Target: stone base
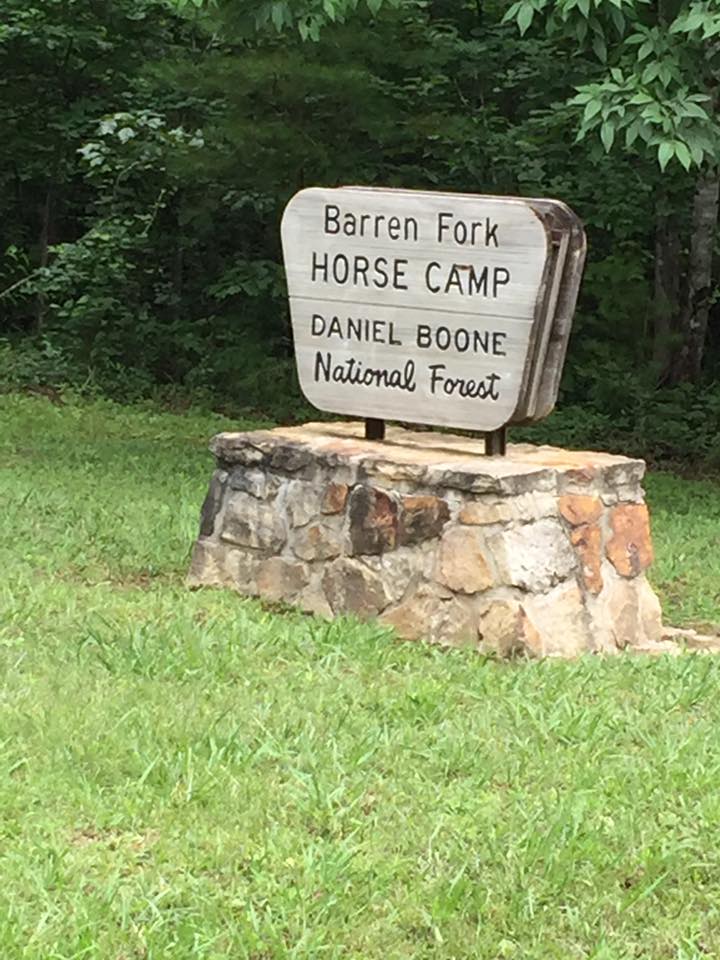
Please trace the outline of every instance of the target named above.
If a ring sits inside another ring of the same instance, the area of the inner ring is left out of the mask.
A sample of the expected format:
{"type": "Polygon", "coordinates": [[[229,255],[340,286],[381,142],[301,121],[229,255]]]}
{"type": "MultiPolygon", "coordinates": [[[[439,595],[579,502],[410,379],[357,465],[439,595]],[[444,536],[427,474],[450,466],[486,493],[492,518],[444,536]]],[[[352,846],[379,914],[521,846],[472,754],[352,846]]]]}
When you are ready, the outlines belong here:
{"type": "Polygon", "coordinates": [[[189,584],[229,586],[245,594],[289,603],[326,618],[347,613],[384,622],[403,637],[453,645],[468,644],[503,657],[515,654],[573,656],[589,651],[616,652],[628,646],[646,647],[662,640],[661,607],[644,574],[653,559],[648,517],[642,490],[643,462],[618,456],[512,444],[506,457],[485,458],[482,441],[453,435],[389,428],[385,442],[365,441],[362,424],[342,422],[217,435],[210,444],[218,462],[202,512],[200,536],[194,548],[189,584]]]}

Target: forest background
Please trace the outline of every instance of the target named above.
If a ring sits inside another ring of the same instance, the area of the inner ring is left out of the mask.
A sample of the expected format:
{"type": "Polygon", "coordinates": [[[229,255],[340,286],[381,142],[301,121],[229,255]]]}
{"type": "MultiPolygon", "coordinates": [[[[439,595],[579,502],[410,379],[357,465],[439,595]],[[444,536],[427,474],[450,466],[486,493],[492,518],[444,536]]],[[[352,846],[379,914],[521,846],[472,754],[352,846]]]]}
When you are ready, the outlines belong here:
{"type": "Polygon", "coordinates": [[[720,466],[720,310],[716,265],[720,133],[715,115],[720,71],[720,4],[687,0],[521,0],[511,4],[480,0],[217,0],[34,0],[2,0],[0,39],[0,389],[71,390],[103,394],[125,402],[149,399],[287,419],[311,415],[297,388],[279,242],[280,212],[301,186],[351,184],[556,197],[569,203],[586,223],[590,252],[557,414],[530,434],[534,439],[607,448],[704,469],[720,466]]]}

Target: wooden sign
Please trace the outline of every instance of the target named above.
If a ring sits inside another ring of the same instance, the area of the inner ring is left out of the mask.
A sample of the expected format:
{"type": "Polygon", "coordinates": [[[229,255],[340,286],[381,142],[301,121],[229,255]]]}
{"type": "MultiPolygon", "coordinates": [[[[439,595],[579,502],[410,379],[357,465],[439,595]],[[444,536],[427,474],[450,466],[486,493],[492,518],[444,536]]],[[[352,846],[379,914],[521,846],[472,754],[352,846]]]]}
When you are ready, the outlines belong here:
{"type": "Polygon", "coordinates": [[[308,188],[295,195],[286,207],[282,224],[282,238],[299,379],[306,398],[319,409],[364,417],[460,427],[489,432],[508,424],[540,419],[552,410],[557,394],[585,252],[584,232],[578,218],[563,204],[555,201],[348,187],[334,189],[308,188]]]}

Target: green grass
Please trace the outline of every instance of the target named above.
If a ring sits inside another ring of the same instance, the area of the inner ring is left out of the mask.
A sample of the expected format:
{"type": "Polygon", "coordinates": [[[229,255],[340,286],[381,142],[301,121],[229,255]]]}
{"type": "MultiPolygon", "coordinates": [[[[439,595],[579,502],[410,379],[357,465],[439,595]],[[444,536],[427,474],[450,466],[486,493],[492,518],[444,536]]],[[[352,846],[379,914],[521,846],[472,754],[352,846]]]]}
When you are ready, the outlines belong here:
{"type": "MultiPolygon", "coordinates": [[[[41,399],[3,397],[0,411],[0,958],[125,960],[179,958],[440,958],[595,958],[601,960],[715,957],[720,955],[720,658],[693,656],[500,665],[473,655],[399,643],[377,627],[346,621],[327,624],[295,614],[280,615],[221,591],[187,591],[183,579],[211,466],[206,438],[229,423],[204,415],[173,416],[99,403],[56,407],[41,399]]],[[[674,623],[720,621],[718,558],[720,486],[660,475],[648,480],[658,558],[654,577],[674,623]]]]}

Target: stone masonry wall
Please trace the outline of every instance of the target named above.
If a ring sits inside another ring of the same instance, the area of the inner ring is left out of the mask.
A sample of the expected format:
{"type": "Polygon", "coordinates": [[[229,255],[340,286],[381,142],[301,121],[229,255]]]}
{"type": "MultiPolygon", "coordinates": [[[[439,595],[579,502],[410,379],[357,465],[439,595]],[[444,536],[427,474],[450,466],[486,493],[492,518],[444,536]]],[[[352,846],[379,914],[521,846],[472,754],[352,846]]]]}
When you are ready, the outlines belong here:
{"type": "Polygon", "coordinates": [[[587,651],[612,652],[661,640],[661,606],[644,575],[653,558],[648,517],[641,486],[644,463],[621,457],[521,445],[510,446],[506,457],[484,458],[480,441],[440,433],[390,429],[384,442],[365,441],[361,424],[335,423],[217,435],[210,444],[218,462],[202,512],[200,535],[194,548],[189,584],[227,586],[246,594],[289,603],[323,617],[350,613],[391,625],[401,637],[450,644],[469,644],[501,656],[516,654],[574,656],[587,651]]]}

